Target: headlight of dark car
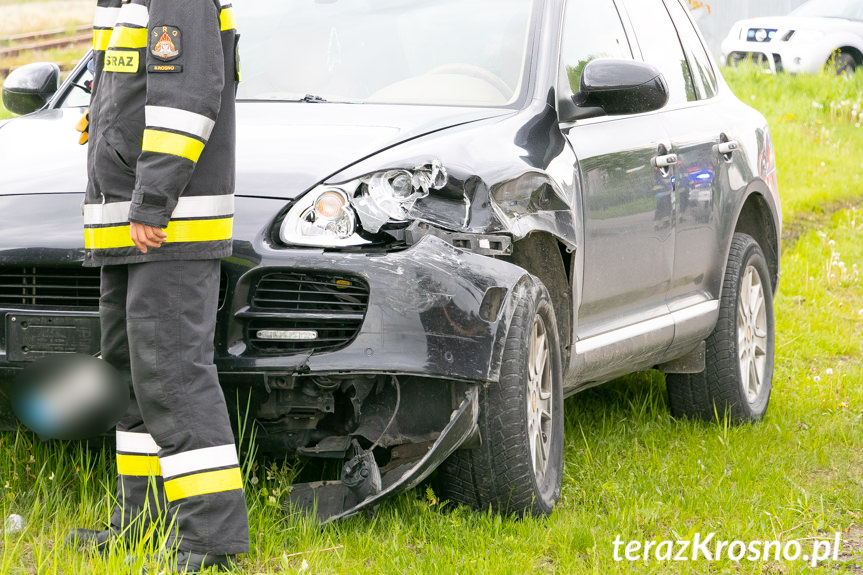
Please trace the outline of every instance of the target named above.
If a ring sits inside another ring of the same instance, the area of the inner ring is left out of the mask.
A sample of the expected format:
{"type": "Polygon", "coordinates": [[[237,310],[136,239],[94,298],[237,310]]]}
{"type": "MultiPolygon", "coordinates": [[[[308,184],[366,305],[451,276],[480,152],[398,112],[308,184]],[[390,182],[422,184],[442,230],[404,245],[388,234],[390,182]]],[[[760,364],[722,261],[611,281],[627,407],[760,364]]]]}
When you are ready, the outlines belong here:
{"type": "Polygon", "coordinates": [[[428,164],[412,169],[398,169],[376,172],[356,180],[336,185],[322,185],[302,197],[290,210],[283,221],[280,232],[281,240],[290,245],[326,247],[346,247],[371,243],[358,234],[359,228],[370,234],[376,234],[385,224],[411,221],[412,211],[417,201],[426,198],[432,190],[439,190],[446,186],[448,177],[446,171],[440,162],[436,160],[428,164]]]}

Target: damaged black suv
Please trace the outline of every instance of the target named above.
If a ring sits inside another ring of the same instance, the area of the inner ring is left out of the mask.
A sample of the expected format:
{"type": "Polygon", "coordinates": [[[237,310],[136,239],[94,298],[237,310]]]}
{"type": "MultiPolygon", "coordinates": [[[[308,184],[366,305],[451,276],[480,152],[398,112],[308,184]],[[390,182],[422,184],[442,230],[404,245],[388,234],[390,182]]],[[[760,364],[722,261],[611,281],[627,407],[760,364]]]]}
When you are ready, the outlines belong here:
{"type": "MultiPolygon", "coordinates": [[[[316,500],[321,518],[345,517],[417,484],[438,467],[448,498],[480,508],[547,515],[559,497],[562,471],[564,397],[629,372],[657,368],[667,373],[669,403],[675,416],[757,421],[766,411],[771,389],[774,353],[773,297],[779,276],[780,219],[773,151],[766,120],[731,94],[680,0],[257,0],[236,6],[244,67],[238,107],[238,164],[233,256],[223,261],[215,359],[228,400],[253,416],[260,447],[303,457],[345,459],[341,481],[296,485],[291,502],[306,507],[316,500]]],[[[8,109],[29,114],[0,125],[0,365],[8,377],[32,360],[63,351],[98,354],[98,270],[81,268],[83,235],[80,203],[85,186],[85,149],[77,145],[74,127],[87,105],[88,55],[58,89],[58,69],[49,63],[27,66],[10,75],[3,92],[8,109]]]]}

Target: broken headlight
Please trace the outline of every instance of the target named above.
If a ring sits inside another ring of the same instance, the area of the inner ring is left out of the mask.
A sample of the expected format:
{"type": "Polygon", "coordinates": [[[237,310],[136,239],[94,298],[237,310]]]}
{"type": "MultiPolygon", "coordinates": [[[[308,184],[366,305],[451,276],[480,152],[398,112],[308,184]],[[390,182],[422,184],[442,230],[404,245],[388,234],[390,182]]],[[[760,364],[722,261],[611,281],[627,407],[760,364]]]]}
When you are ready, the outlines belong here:
{"type": "Polygon", "coordinates": [[[359,215],[363,229],[371,233],[377,233],[383,225],[389,222],[403,222],[411,219],[411,211],[417,201],[428,197],[430,190],[442,189],[447,184],[447,172],[438,160],[412,170],[393,170],[375,173],[361,179],[360,192],[353,201],[359,215]]]}
{"type": "Polygon", "coordinates": [[[327,247],[352,246],[371,243],[358,235],[358,228],[370,234],[377,234],[385,224],[409,221],[412,217],[412,210],[417,201],[428,197],[430,191],[445,188],[448,178],[447,173],[439,161],[435,161],[413,169],[398,169],[376,172],[351,182],[334,186],[323,186],[305,195],[291,209],[281,225],[281,239],[288,244],[327,247]]]}

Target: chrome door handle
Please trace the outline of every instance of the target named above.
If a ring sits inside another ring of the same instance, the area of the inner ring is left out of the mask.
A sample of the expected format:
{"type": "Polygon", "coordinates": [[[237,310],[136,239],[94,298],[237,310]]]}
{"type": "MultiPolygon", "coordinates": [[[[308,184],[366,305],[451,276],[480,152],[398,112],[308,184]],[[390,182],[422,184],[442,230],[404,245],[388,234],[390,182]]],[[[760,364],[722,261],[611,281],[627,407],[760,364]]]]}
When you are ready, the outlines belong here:
{"type": "Polygon", "coordinates": [[[738,142],[734,141],[720,142],[716,147],[716,151],[720,154],[725,155],[729,155],[736,151],[740,149],[738,142]]]}
{"type": "Polygon", "coordinates": [[[652,161],[654,167],[661,168],[667,168],[676,165],[678,162],[678,156],[675,154],[668,154],[654,157],[652,161]]]}

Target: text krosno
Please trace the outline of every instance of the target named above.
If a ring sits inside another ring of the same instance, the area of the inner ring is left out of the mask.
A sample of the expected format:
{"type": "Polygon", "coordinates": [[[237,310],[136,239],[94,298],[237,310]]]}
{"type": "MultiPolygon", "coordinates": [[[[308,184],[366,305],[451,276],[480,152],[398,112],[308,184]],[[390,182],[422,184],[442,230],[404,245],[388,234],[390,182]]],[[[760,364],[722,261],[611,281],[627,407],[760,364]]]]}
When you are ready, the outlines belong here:
{"type": "Polygon", "coordinates": [[[820,562],[828,559],[837,560],[841,545],[841,535],[837,532],[834,540],[813,540],[810,554],[799,541],[791,540],[786,542],[776,541],[741,541],[715,540],[715,532],[703,537],[697,532],[691,541],[623,541],[618,534],[614,541],[614,561],[694,561],[698,560],[719,561],[726,559],[737,562],[745,561],[809,561],[814,568],[820,562]]]}

